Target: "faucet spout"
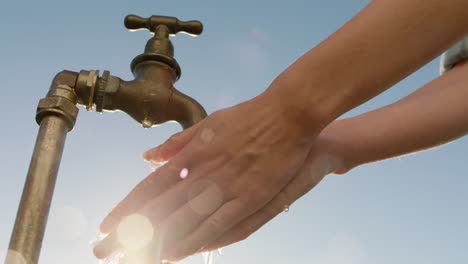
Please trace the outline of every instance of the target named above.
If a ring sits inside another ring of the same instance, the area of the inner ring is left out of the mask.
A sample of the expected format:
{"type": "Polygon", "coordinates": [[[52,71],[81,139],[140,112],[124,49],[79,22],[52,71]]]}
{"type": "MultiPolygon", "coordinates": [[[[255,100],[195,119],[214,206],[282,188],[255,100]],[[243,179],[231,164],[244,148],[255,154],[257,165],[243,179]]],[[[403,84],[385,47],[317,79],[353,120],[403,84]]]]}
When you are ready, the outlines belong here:
{"type": "Polygon", "coordinates": [[[161,62],[152,60],[139,63],[134,70],[135,79],[130,81],[124,81],[117,77],[111,75],[106,70],[101,77],[91,71],[80,71],[75,89],[79,98],[79,103],[86,105],[96,105],[96,111],[100,112],[107,111],[122,111],[128,114],[136,121],[146,128],[162,124],[171,121],[176,121],[185,129],[193,125],[206,117],[206,111],[197,101],[177,90],[173,85],[177,79],[177,75],[173,68],[161,62]],[[94,89],[88,85],[90,83],[95,83],[94,89]]]}
{"type": "Polygon", "coordinates": [[[117,93],[115,102],[127,101],[129,100],[134,103],[125,105],[121,103],[118,105],[110,106],[122,110],[130,115],[145,127],[149,127],[171,121],[176,121],[185,129],[191,126],[201,120],[206,116],[206,112],[200,104],[192,98],[180,92],[173,86],[179,77],[179,73],[167,64],[156,60],[146,60],[137,64],[133,69],[135,80],[128,82],[122,82],[120,86],[121,94],[117,93]],[[119,105],[124,107],[119,108],[119,105]]]}
{"type": "Polygon", "coordinates": [[[197,123],[206,117],[206,113],[204,109],[197,101],[190,97],[176,90],[177,91],[173,94],[173,98],[172,105],[168,107],[176,109],[174,112],[176,113],[175,120],[185,129],[186,129],[197,123]]]}

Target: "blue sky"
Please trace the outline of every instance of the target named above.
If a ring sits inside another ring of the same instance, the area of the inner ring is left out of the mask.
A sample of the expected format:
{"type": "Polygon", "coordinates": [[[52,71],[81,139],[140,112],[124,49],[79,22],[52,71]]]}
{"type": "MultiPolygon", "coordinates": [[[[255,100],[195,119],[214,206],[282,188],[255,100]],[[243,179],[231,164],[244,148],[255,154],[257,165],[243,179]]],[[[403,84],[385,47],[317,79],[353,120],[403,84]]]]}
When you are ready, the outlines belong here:
{"type": "MultiPolygon", "coordinates": [[[[253,1],[119,1],[19,1],[3,2],[0,12],[0,78],[2,82],[0,128],[0,160],[3,168],[0,187],[0,206],[3,211],[0,220],[0,254],[2,258],[7,247],[37,131],[34,116],[38,100],[44,96],[54,75],[61,70],[110,70],[111,74],[127,79],[133,78],[129,69],[130,61],[141,52],[150,35],[145,31],[127,32],[123,25],[123,18],[128,14],[148,16],[153,14],[175,16],[183,20],[199,19],[204,23],[205,29],[202,35],[196,38],[181,34],[174,38],[175,56],[182,68],[182,77],[175,87],[195,98],[210,112],[245,101],[262,92],[276,76],[297,58],[336,30],[369,2],[367,1],[316,0],[292,1],[261,0],[253,1]]],[[[248,263],[285,263],[289,262],[326,264],[407,263],[462,263],[468,261],[468,180],[466,171],[468,139],[462,139],[429,151],[360,167],[343,176],[329,176],[315,189],[291,206],[290,211],[279,216],[247,240],[225,249],[222,256],[216,256],[215,264],[248,263]]],[[[149,173],[148,165],[139,157],[141,152],[162,142],[181,127],[173,123],[145,130],[123,113],[92,114],[81,107],[76,127],[68,136],[53,202],[50,221],[43,246],[40,264],[68,263],[72,264],[97,263],[92,254],[89,242],[95,238],[99,221],[132,187],[149,173]]],[[[438,75],[437,59],[381,95],[344,116],[353,116],[390,103],[410,93],[438,75]]],[[[182,263],[201,263],[201,257],[195,256],[182,263]]]]}

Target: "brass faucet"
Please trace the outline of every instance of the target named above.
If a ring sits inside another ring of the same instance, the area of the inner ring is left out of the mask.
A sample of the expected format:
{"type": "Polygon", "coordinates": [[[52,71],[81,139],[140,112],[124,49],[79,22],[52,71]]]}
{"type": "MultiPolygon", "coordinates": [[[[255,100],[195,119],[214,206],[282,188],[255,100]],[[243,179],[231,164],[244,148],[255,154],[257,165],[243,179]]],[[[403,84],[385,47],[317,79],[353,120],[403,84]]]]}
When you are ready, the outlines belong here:
{"type": "Polygon", "coordinates": [[[103,75],[99,79],[97,72],[82,71],[78,77],[75,89],[78,97],[78,103],[85,105],[90,111],[95,103],[97,112],[105,110],[123,110],[146,128],[172,120],[179,122],[183,127],[187,128],[205,117],[206,113],[199,103],[175,89],[172,85],[180,78],[181,70],[177,62],[173,57],[174,53],[173,45],[169,39],[169,35],[174,35],[182,31],[194,35],[201,34],[203,28],[201,23],[197,21],[182,22],[173,17],[153,16],[147,19],[131,15],[125,18],[125,25],[129,30],[147,29],[154,33],[154,37],[147,42],[144,53],[135,57],[131,64],[131,69],[135,77],[134,80],[126,82],[117,77],[110,75],[108,71],[104,71],[103,75]]]}
{"type": "Polygon", "coordinates": [[[98,70],[76,72],[64,71],[57,74],[46,97],[40,100],[37,110],[36,120],[40,127],[10,242],[6,264],[18,263],[18,256],[22,257],[21,264],[37,264],[60,161],[67,133],[73,129],[78,113],[77,104],[84,105],[89,112],[95,107],[97,112],[122,110],[147,128],[170,121],[177,121],[185,129],[206,117],[206,112],[198,102],[175,89],[173,85],[180,77],[181,69],[174,57],[174,49],[169,37],[181,32],[196,35],[202,34],[203,26],[199,21],[183,22],[174,17],[156,16],[146,18],[130,15],[125,18],[125,26],[130,30],[147,29],[155,35],[147,43],[144,53],[135,57],[131,64],[131,69],[135,77],[133,81],[124,81],[105,70],[100,77],[98,70]]]}

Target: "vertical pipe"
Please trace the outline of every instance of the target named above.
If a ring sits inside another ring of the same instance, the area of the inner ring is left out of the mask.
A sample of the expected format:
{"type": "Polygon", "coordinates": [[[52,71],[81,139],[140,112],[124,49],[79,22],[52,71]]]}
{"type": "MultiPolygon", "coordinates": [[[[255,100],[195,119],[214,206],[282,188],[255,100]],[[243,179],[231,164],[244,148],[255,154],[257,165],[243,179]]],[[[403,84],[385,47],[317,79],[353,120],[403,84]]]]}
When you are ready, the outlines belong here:
{"type": "Polygon", "coordinates": [[[54,115],[47,115],[41,122],[33,154],[24,188],[13,231],[5,264],[37,264],[38,260],[43,238],[59,166],[68,129],[66,121],[61,117],[54,115]]]}

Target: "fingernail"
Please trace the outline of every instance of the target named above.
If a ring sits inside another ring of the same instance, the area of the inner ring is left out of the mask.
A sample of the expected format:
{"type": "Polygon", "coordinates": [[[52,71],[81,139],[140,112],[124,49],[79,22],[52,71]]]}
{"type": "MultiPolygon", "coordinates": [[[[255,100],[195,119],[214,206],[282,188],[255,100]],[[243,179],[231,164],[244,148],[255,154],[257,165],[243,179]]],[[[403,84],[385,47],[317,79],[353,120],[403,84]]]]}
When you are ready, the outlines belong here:
{"type": "Polygon", "coordinates": [[[99,247],[102,247],[102,243],[98,243],[93,249],[93,253],[96,258],[101,259],[105,258],[106,257],[103,253],[103,250],[99,247]]]}
{"type": "Polygon", "coordinates": [[[145,161],[150,162],[158,162],[162,161],[160,156],[161,152],[159,147],[157,147],[152,149],[151,149],[141,153],[142,156],[145,161]]]}
{"type": "Polygon", "coordinates": [[[106,234],[110,233],[110,232],[116,224],[116,219],[112,217],[108,218],[105,218],[101,223],[99,226],[99,228],[100,232],[106,234]]]}
{"type": "Polygon", "coordinates": [[[99,225],[99,232],[102,233],[106,234],[108,233],[107,230],[106,226],[102,223],[99,225]]]}
{"type": "Polygon", "coordinates": [[[141,154],[144,160],[145,161],[149,161],[149,156],[148,158],[149,154],[148,153],[149,151],[149,150],[141,153],[141,154]]]}
{"type": "Polygon", "coordinates": [[[163,259],[170,263],[173,262],[175,262],[175,254],[173,253],[177,253],[173,250],[170,250],[169,252],[165,254],[163,252],[162,256],[162,260],[163,259]]]}
{"type": "Polygon", "coordinates": [[[100,241],[94,246],[93,250],[93,254],[99,259],[104,259],[115,253],[119,248],[119,243],[115,233],[111,233],[102,240],[100,241]]]}

